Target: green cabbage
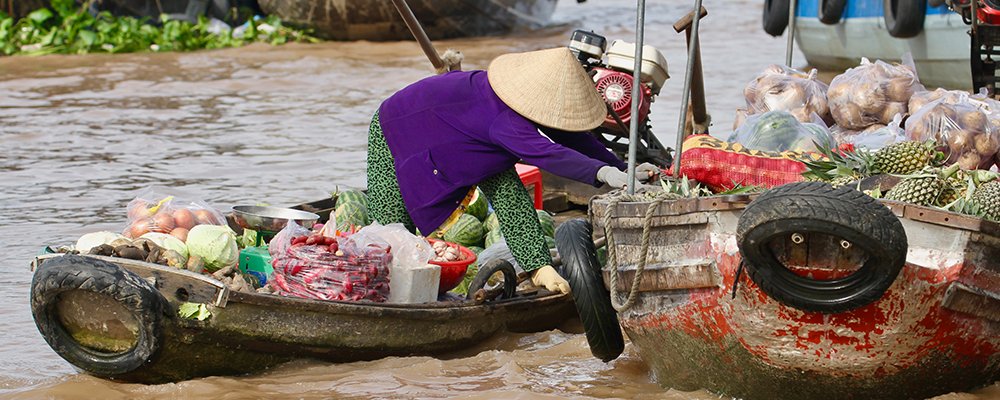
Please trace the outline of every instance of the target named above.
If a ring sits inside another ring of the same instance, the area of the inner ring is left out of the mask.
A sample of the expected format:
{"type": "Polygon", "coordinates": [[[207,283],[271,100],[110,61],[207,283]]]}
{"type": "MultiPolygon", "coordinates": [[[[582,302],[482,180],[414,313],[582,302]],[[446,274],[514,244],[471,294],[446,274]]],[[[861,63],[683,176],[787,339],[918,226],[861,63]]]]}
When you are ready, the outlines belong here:
{"type": "Polygon", "coordinates": [[[235,233],[227,226],[202,224],[192,228],[188,234],[186,243],[190,255],[202,257],[206,270],[212,272],[228,266],[235,266],[240,258],[235,233]]]}
{"type": "Polygon", "coordinates": [[[179,239],[171,235],[157,232],[150,232],[142,235],[140,238],[148,239],[157,245],[167,250],[174,250],[182,256],[183,263],[186,263],[189,256],[189,251],[187,245],[179,239]]]}

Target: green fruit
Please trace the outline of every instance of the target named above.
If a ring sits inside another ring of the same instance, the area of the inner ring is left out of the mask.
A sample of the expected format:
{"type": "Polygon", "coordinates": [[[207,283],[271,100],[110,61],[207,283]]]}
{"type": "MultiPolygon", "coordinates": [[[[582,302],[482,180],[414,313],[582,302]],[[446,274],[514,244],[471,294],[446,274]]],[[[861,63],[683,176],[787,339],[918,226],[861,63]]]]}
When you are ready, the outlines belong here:
{"type": "Polygon", "coordinates": [[[485,247],[488,248],[493,244],[501,240],[502,240],[502,235],[499,229],[489,231],[486,235],[485,240],[485,247]]]}
{"type": "Polygon", "coordinates": [[[1000,222],[1000,181],[995,181],[983,184],[978,187],[972,195],[971,202],[978,206],[980,211],[986,219],[994,221],[1000,222]]]}
{"type": "Polygon", "coordinates": [[[481,253],[484,249],[483,247],[477,246],[468,246],[468,249],[477,255],[481,253]]]}
{"type": "Polygon", "coordinates": [[[555,239],[549,236],[545,236],[544,238],[548,249],[555,249],[556,247],[555,239]]]}
{"type": "Polygon", "coordinates": [[[549,237],[554,237],[554,220],[552,216],[546,211],[542,210],[536,210],[537,215],[542,228],[543,234],[549,237]]]}
{"type": "Polygon", "coordinates": [[[873,168],[878,171],[889,174],[910,174],[921,170],[933,160],[935,153],[933,142],[925,142],[908,141],[906,142],[895,143],[881,149],[874,154],[873,168]]]}
{"type": "Polygon", "coordinates": [[[498,218],[495,212],[493,212],[486,217],[484,221],[484,228],[490,232],[499,230],[499,223],[498,218]]]}
{"type": "Polygon", "coordinates": [[[339,192],[337,195],[336,205],[338,208],[343,205],[347,203],[358,203],[364,205],[367,209],[368,203],[368,199],[365,193],[358,190],[347,190],[349,191],[339,192]]]}
{"type": "Polygon", "coordinates": [[[475,217],[480,221],[487,219],[488,209],[488,202],[485,195],[481,190],[477,188],[474,195],[466,209],[465,213],[475,217]]]}
{"type": "Polygon", "coordinates": [[[336,229],[342,231],[349,231],[352,226],[356,228],[367,226],[370,222],[367,207],[362,203],[352,201],[339,205],[334,212],[334,218],[336,222],[336,229]]]}
{"type": "Polygon", "coordinates": [[[483,244],[483,239],[485,232],[482,223],[474,216],[467,214],[462,214],[447,230],[442,238],[446,241],[459,244],[466,247],[473,246],[479,246],[483,244]]]}

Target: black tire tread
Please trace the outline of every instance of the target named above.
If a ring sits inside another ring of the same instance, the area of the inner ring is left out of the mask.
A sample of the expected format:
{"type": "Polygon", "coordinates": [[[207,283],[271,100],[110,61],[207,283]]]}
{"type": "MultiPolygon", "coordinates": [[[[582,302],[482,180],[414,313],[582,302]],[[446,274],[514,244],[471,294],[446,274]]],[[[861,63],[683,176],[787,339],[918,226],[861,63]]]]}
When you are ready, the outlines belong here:
{"type": "Polygon", "coordinates": [[[56,353],[74,365],[96,376],[111,377],[135,371],[157,354],[162,344],[162,324],[167,302],[150,284],[135,274],[106,261],[80,256],[66,255],[44,262],[34,273],[31,289],[31,310],[39,332],[56,353]],[[59,294],[75,290],[87,291],[112,297],[133,314],[140,326],[138,342],[131,350],[118,354],[101,354],[85,349],[74,341],[64,329],[52,309],[59,294]]]}
{"type": "Polygon", "coordinates": [[[555,233],[556,246],[562,259],[561,273],[570,285],[577,310],[585,329],[587,340],[593,355],[605,362],[616,359],[624,350],[624,340],[616,312],[612,306],[609,292],[604,286],[601,274],[601,266],[597,259],[596,250],[592,241],[592,226],[584,219],[574,219],[562,223],[555,233]]]}
{"type": "Polygon", "coordinates": [[[902,224],[893,212],[876,200],[849,187],[833,188],[824,182],[806,182],[781,186],[762,195],[744,210],[737,225],[737,240],[747,266],[748,275],[764,292],[781,303],[807,311],[832,313],[846,311],[866,305],[880,298],[892,283],[904,264],[908,245],[902,224]],[[792,284],[781,278],[791,276],[766,248],[768,239],[802,229],[829,234],[845,238],[852,238],[851,242],[868,251],[869,261],[850,278],[841,280],[837,283],[792,277],[792,284]]]}
{"type": "Polygon", "coordinates": [[[834,25],[840,22],[846,7],[846,0],[820,0],[818,10],[818,19],[823,23],[829,25],[834,25]]]}
{"type": "Polygon", "coordinates": [[[911,38],[920,34],[923,30],[928,0],[883,0],[883,5],[884,21],[887,30],[892,37],[899,38],[911,38]],[[892,1],[897,1],[897,7],[893,10],[892,1]]]}

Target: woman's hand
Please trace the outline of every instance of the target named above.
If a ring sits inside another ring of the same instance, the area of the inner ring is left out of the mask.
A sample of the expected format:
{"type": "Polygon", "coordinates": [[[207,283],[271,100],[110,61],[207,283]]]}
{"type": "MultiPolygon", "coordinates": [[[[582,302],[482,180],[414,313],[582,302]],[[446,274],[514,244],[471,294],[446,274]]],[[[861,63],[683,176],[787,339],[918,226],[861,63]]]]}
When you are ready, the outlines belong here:
{"type": "Polygon", "coordinates": [[[660,168],[650,163],[643,163],[635,167],[637,168],[635,169],[636,177],[639,181],[644,183],[652,181],[659,176],[661,172],[660,168]]]}
{"type": "Polygon", "coordinates": [[[604,166],[599,169],[597,175],[597,180],[607,184],[613,188],[619,189],[625,187],[627,184],[627,174],[611,166],[604,166]]]}
{"type": "Polygon", "coordinates": [[[539,287],[543,287],[547,290],[554,292],[559,292],[567,295],[571,290],[568,282],[557,273],[554,268],[548,265],[545,265],[533,272],[531,279],[533,284],[539,287]]]}

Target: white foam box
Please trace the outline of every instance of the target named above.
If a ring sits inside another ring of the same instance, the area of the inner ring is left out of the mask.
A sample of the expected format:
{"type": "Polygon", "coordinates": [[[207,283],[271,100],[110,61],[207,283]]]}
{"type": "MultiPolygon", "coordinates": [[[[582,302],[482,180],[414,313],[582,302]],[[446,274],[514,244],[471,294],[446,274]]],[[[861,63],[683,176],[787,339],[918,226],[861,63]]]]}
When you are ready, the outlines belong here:
{"type": "MultiPolygon", "coordinates": [[[[653,46],[648,45],[644,45],[642,49],[643,50],[640,74],[640,80],[645,83],[649,84],[654,94],[659,92],[665,82],[669,77],[667,69],[667,62],[661,52],[653,46]]],[[[616,39],[611,45],[607,52],[608,58],[608,63],[611,67],[622,70],[633,71],[634,69],[635,44],[616,39]]]]}
{"type": "Polygon", "coordinates": [[[433,302],[437,301],[441,270],[440,266],[431,264],[415,267],[409,266],[397,267],[394,262],[390,272],[390,291],[388,303],[402,303],[407,304],[433,302]]]}

